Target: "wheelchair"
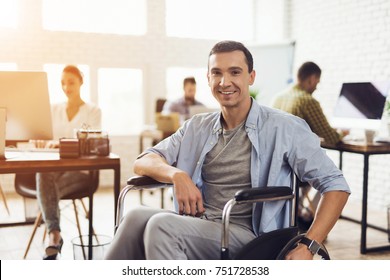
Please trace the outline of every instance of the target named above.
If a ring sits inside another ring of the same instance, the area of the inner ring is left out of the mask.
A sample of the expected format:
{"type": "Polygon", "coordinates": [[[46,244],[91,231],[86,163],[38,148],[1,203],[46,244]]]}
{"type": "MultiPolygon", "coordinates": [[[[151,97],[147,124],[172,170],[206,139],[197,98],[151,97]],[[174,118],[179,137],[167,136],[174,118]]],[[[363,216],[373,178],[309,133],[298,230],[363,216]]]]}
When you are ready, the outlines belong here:
{"type": "MultiPolygon", "coordinates": [[[[297,224],[297,208],[299,191],[296,177],[294,175],[293,184],[293,188],[283,186],[259,188],[238,191],[233,198],[225,204],[222,215],[222,229],[220,254],[222,260],[231,259],[229,253],[229,222],[231,209],[236,205],[247,203],[253,203],[282,200],[291,201],[291,214],[289,227],[275,230],[265,233],[257,237],[244,246],[236,255],[234,259],[241,260],[283,260],[290,250],[296,247],[300,240],[304,237],[305,233],[300,233],[297,224]]],[[[123,217],[125,197],[130,190],[146,190],[172,187],[172,185],[159,182],[149,177],[143,176],[135,176],[128,179],[127,184],[121,191],[118,200],[115,225],[115,233],[123,217]]],[[[322,243],[317,258],[325,260],[330,260],[329,253],[322,243]]]]}

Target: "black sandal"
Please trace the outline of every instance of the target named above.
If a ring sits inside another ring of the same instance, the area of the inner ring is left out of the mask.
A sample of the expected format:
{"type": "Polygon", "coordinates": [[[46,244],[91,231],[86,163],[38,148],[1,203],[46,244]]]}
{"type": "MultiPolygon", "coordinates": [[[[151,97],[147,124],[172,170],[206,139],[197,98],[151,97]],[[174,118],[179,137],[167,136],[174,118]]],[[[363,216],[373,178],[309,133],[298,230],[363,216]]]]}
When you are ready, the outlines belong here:
{"type": "Polygon", "coordinates": [[[61,237],[60,242],[58,245],[54,245],[48,246],[45,250],[45,254],[43,258],[43,260],[56,260],[59,253],[60,255],[63,244],[63,240],[61,237]]]}

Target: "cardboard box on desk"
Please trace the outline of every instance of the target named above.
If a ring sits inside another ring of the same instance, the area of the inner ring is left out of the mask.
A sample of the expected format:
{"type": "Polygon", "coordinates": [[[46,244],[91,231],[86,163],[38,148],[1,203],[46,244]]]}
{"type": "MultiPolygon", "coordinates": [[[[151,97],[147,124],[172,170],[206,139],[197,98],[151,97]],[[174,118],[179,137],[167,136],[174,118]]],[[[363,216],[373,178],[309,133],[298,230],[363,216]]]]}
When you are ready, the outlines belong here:
{"type": "Polygon", "coordinates": [[[89,138],[85,139],[71,138],[64,138],[60,139],[60,144],[59,148],[60,158],[77,158],[81,156],[88,156],[92,155],[99,156],[107,156],[110,154],[110,150],[109,139],[105,137],[100,138],[89,138]],[[81,149],[80,146],[82,142],[79,140],[84,140],[85,149],[81,149]]]}
{"type": "Polygon", "coordinates": [[[172,113],[168,114],[156,113],[156,118],[155,122],[156,122],[157,129],[163,132],[173,132],[177,130],[180,126],[180,117],[178,113],[172,113]]]}
{"type": "Polygon", "coordinates": [[[59,150],[60,158],[77,158],[80,156],[79,139],[75,138],[61,138],[59,144],[59,150]]]}

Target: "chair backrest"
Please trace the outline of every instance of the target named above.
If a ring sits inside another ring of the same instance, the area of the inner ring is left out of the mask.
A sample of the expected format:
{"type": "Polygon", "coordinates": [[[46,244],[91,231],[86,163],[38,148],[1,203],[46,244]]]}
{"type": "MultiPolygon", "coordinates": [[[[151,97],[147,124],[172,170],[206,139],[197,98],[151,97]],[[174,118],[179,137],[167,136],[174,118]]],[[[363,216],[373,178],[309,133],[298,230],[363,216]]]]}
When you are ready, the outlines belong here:
{"type": "Polygon", "coordinates": [[[23,197],[32,198],[36,198],[36,173],[16,173],[15,176],[14,184],[16,192],[23,197]]]}
{"type": "MultiPolygon", "coordinates": [[[[16,192],[23,197],[32,198],[36,198],[37,193],[36,186],[36,173],[16,173],[15,176],[14,184],[16,192]]],[[[78,199],[89,196],[89,189],[88,188],[72,193],[65,196],[60,199],[78,199]]],[[[90,177],[90,181],[93,193],[97,190],[99,183],[99,170],[94,170],[89,173],[90,177]]]]}
{"type": "Polygon", "coordinates": [[[161,113],[163,109],[164,105],[167,100],[163,98],[160,98],[156,100],[156,104],[155,113],[161,113]]]}

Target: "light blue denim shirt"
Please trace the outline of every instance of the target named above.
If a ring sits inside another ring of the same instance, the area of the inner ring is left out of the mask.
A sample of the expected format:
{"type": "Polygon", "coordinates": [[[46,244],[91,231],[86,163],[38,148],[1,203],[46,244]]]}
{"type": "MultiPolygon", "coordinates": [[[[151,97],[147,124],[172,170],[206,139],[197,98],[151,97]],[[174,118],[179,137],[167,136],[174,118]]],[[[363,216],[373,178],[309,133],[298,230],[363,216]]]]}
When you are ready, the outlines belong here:
{"type": "MultiPolygon", "coordinates": [[[[312,132],[304,120],[281,111],[262,106],[252,100],[252,105],[245,124],[247,134],[252,144],[251,159],[251,175],[252,187],[281,186],[292,186],[292,169],[301,181],[306,181],[322,193],[335,190],[351,192],[341,172],[320,146],[319,138],[312,132]]],[[[220,112],[197,115],[187,121],[183,125],[176,133],[162,141],[154,147],[146,150],[144,154],[152,152],[161,155],[169,164],[187,172],[202,192],[203,183],[201,173],[202,167],[206,154],[214,147],[222,131],[220,112]]],[[[289,226],[290,210],[289,204],[282,201],[264,203],[263,210],[259,209],[261,204],[254,205],[252,219],[253,231],[257,234],[289,226]]]]}

